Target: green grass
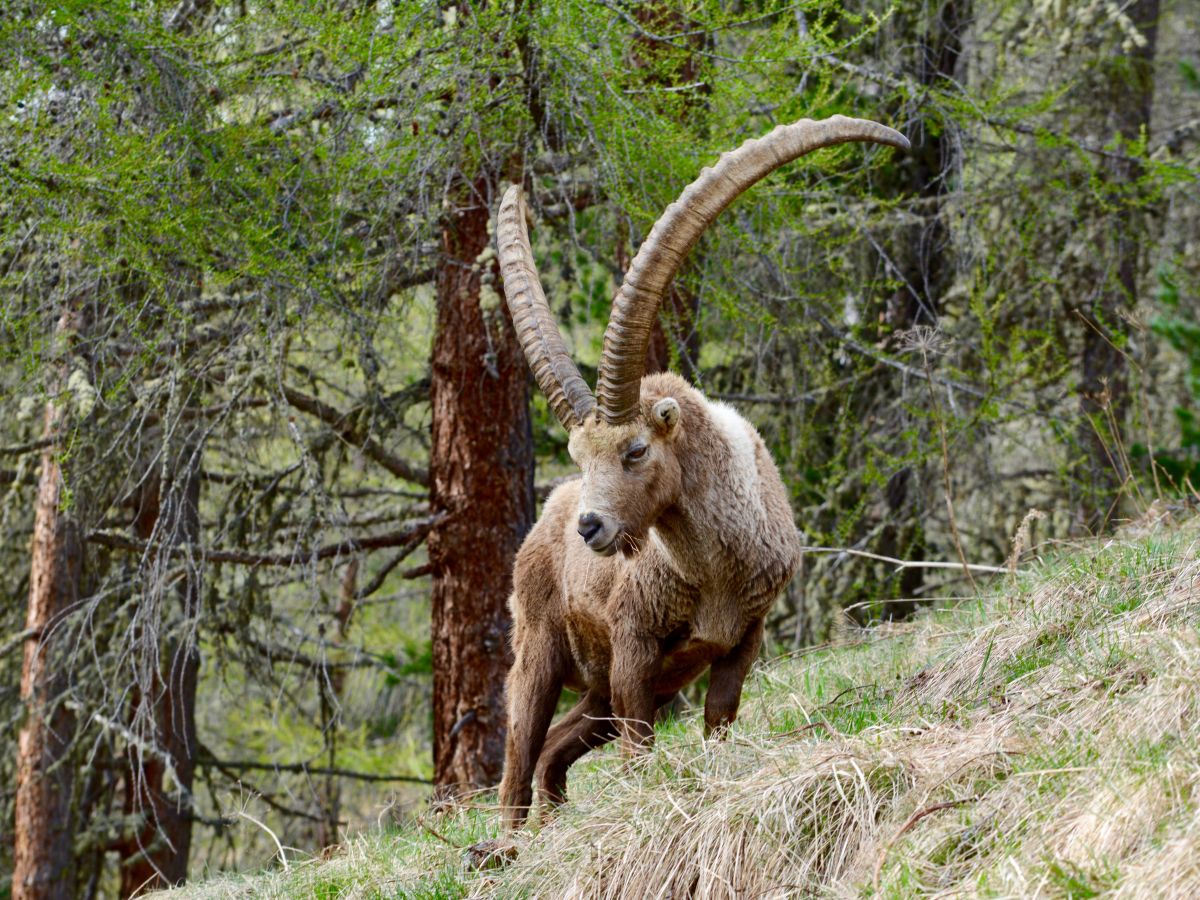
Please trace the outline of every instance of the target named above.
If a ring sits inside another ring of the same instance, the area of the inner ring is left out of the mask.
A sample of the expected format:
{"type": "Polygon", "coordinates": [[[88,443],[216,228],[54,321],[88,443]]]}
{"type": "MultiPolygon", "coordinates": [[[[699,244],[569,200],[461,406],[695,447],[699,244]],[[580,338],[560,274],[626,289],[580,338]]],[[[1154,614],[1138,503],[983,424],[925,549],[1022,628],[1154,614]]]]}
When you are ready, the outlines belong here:
{"type": "Polygon", "coordinates": [[[572,770],[571,801],[543,825],[518,834],[519,857],[505,869],[479,873],[464,864],[464,847],[500,834],[490,795],[449,813],[424,813],[402,828],[357,836],[330,860],[291,860],[287,871],[197,883],[181,897],[291,897],[736,896],[851,895],[901,898],[940,893],[993,897],[1200,896],[1200,811],[1194,787],[1200,782],[1200,572],[1196,525],[1068,549],[1031,565],[1024,575],[998,579],[979,600],[925,612],[910,622],[849,633],[842,644],[760,664],[748,679],[740,721],[727,740],[704,742],[695,712],[660,726],[654,751],[629,763],[611,749],[593,754],[572,770]]]}

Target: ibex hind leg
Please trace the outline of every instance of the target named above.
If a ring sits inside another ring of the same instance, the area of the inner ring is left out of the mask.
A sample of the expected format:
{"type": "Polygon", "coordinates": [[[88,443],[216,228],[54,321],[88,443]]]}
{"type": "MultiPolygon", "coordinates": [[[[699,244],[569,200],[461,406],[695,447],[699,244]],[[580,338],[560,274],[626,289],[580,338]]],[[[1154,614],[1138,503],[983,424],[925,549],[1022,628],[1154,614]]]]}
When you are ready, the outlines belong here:
{"type": "Polygon", "coordinates": [[[745,678],[761,647],[763,632],[763,621],[759,620],[751,625],[737,645],[726,655],[715,660],[711,666],[710,680],[705,700],[705,735],[723,734],[736,717],[745,678]]]}
{"type": "Polygon", "coordinates": [[[538,766],[538,782],[541,799],[548,808],[565,802],[566,775],[570,766],[590,750],[603,746],[616,736],[617,730],[609,699],[589,690],[564,717],[550,729],[538,766]]]}
{"type": "Polygon", "coordinates": [[[510,829],[518,828],[525,822],[532,800],[532,780],[563,685],[566,652],[559,637],[547,635],[530,635],[516,647],[516,659],[507,679],[508,707],[508,726],[504,772],[499,792],[505,826],[510,829]]]}

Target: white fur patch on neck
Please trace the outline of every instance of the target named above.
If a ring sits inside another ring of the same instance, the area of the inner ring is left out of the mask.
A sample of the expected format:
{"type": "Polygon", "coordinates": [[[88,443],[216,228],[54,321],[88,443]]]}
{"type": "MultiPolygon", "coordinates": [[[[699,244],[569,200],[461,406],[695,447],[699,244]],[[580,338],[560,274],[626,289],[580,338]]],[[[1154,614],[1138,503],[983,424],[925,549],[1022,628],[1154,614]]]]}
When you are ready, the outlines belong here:
{"type": "Polygon", "coordinates": [[[750,426],[734,409],[718,401],[707,401],[708,409],[714,424],[727,440],[732,459],[728,471],[720,474],[729,488],[738,496],[748,500],[758,498],[758,475],[755,457],[755,448],[751,437],[750,426]]]}
{"type": "Polygon", "coordinates": [[[651,545],[660,553],[667,564],[676,574],[683,575],[683,570],[679,562],[675,556],[660,535],[657,529],[652,526],[649,530],[649,537],[651,545]]]}

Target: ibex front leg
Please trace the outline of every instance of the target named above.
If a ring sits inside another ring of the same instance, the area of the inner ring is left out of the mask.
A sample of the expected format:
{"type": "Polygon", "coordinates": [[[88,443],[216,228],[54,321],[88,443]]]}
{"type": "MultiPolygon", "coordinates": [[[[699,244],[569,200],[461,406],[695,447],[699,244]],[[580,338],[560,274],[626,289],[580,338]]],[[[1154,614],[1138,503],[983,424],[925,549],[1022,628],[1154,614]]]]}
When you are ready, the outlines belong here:
{"type": "Polygon", "coordinates": [[[535,767],[562,689],[565,651],[561,646],[561,637],[541,634],[522,635],[515,649],[516,658],[507,679],[508,709],[508,726],[504,772],[499,792],[505,826],[509,829],[519,828],[527,817],[532,799],[532,781],[535,767]]]}
{"type": "Polygon", "coordinates": [[[622,739],[622,751],[628,758],[653,743],[653,724],[656,710],[654,682],[660,672],[662,657],[660,644],[657,639],[622,628],[613,634],[610,680],[613,714],[616,719],[622,739]]]}

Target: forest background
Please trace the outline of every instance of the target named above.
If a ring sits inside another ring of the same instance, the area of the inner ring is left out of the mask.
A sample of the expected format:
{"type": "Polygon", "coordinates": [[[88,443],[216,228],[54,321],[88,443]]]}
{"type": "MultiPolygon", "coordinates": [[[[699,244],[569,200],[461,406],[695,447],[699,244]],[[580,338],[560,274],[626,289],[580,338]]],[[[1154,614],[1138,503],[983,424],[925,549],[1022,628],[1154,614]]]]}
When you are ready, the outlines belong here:
{"type": "Polygon", "coordinates": [[[0,29],[0,545],[0,896],[125,896],[201,869],[262,867],[276,852],[260,823],[297,851],[315,854],[347,833],[408,816],[431,796],[458,798],[499,778],[510,561],[549,486],[572,471],[561,430],[531,384],[504,305],[491,235],[501,189],[520,181],[531,197],[539,271],[585,377],[593,378],[610,297],[657,214],[717,154],[786,121],[845,113],[902,129],[913,152],[853,145],[820,152],[769,177],[709,229],[664,306],[648,366],[675,369],[755,422],[781,468],[805,544],[851,552],[813,553],[768,620],[770,652],[786,652],[975,588],[961,563],[1006,565],[1033,543],[1067,539],[1194,500],[1200,454],[1200,252],[1200,2],[1191,0],[941,0],[376,2],[100,2],[9,3],[0,29]],[[901,567],[879,558],[956,563],[948,568],[901,567]]]}

